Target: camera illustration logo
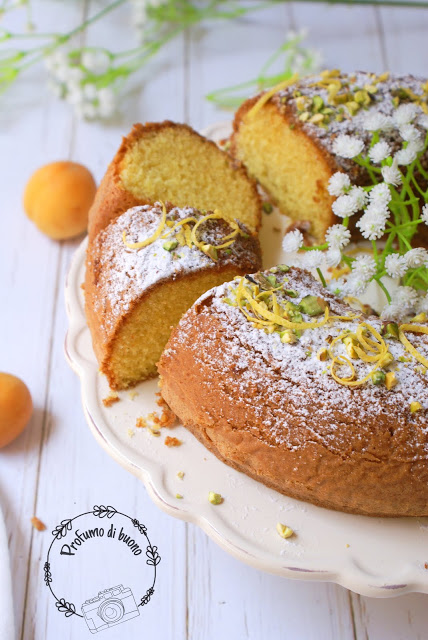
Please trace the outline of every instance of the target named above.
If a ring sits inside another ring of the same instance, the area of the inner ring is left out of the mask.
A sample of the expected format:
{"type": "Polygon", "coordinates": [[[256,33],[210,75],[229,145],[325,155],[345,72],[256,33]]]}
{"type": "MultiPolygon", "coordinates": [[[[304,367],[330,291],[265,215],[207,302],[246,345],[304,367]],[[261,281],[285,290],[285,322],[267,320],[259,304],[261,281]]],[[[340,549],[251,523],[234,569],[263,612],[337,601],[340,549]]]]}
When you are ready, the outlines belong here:
{"type": "Polygon", "coordinates": [[[122,584],[115,587],[101,591],[97,596],[86,601],[82,606],[82,612],[90,631],[94,633],[118,624],[135,617],[139,616],[139,611],[132,592],[130,588],[124,588],[122,584]]]}
{"type": "Polygon", "coordinates": [[[140,616],[140,609],[149,603],[155,590],[157,567],[161,559],[156,546],[152,545],[148,536],[147,527],[138,520],[120,512],[111,506],[95,505],[92,510],[62,521],[52,532],[53,538],[49,547],[44,568],[44,581],[55,600],[57,610],[68,618],[83,618],[90,632],[94,634],[131,620],[140,616]],[[82,614],[71,600],[83,602],[79,593],[71,597],[59,597],[65,589],[70,590],[83,583],[85,590],[93,586],[92,594],[99,593],[84,601],[80,608],[82,614]],[[113,564],[110,584],[117,584],[99,591],[95,581],[101,579],[94,566],[94,558],[98,553],[99,569],[106,580],[106,574],[109,564],[113,564]],[[137,576],[139,581],[146,581],[146,591],[137,601],[124,573],[127,563],[130,582],[137,576]],[[73,580],[72,574],[76,569],[78,579],[73,580]],[[82,580],[82,571],[86,571],[86,579],[82,580]],[[106,558],[116,561],[106,563],[106,558]]]}

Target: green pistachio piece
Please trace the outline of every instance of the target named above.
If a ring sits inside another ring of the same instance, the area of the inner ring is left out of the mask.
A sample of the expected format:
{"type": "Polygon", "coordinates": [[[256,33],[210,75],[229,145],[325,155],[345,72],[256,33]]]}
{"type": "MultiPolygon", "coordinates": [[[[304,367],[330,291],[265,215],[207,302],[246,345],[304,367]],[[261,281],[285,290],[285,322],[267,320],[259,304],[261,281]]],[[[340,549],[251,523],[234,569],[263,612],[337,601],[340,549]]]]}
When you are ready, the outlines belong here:
{"type": "Polygon", "coordinates": [[[169,252],[174,250],[178,245],[178,241],[176,240],[172,240],[170,241],[166,241],[163,245],[163,249],[164,249],[169,252]]]}
{"type": "Polygon", "coordinates": [[[312,295],[306,295],[301,301],[299,305],[300,310],[304,313],[310,316],[317,316],[323,314],[327,304],[322,298],[312,295]]]}
{"type": "Polygon", "coordinates": [[[382,371],[376,370],[378,371],[374,371],[371,375],[371,377],[373,384],[378,385],[382,384],[385,382],[386,378],[386,374],[382,371]]]}

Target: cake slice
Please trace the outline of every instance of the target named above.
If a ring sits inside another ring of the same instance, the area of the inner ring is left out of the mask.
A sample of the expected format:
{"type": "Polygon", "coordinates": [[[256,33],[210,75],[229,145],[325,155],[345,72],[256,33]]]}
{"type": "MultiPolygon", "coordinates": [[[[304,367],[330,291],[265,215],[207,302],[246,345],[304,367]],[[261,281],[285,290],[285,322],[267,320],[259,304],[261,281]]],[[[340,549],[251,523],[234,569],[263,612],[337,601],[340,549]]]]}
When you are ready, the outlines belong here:
{"type": "Polygon", "coordinates": [[[176,325],[182,315],[202,293],[223,282],[260,267],[260,247],[256,234],[252,235],[240,224],[227,222],[219,212],[204,214],[190,207],[179,208],[159,204],[133,207],[115,219],[93,239],[88,243],[85,286],[85,308],[94,348],[101,370],[106,376],[112,389],[124,389],[157,374],[156,364],[169,337],[172,327],[176,325]]]}
{"type": "MultiPolygon", "coordinates": [[[[384,332],[380,318],[357,313],[321,286],[308,272],[282,265],[265,272],[235,279],[208,292],[200,298],[184,316],[172,334],[158,365],[162,396],[180,420],[201,442],[224,462],[284,494],[328,508],[374,516],[428,516],[428,382],[425,369],[411,355],[390,324],[384,332]]],[[[402,325],[421,357],[428,357],[428,339],[416,325],[402,325]]]]}
{"type": "MultiPolygon", "coordinates": [[[[370,135],[363,125],[367,117],[378,112],[385,116],[391,116],[398,105],[412,103],[420,116],[428,112],[428,93],[426,81],[412,76],[400,77],[386,73],[381,75],[359,72],[348,74],[334,70],[322,72],[319,76],[306,77],[275,93],[267,92],[245,101],[236,113],[231,144],[231,155],[245,165],[250,175],[257,180],[284,214],[296,221],[310,222],[310,233],[318,244],[324,242],[326,228],[340,220],[333,215],[332,208],[333,199],[327,190],[329,178],[337,171],[346,171],[354,183],[362,185],[371,184],[369,177],[354,161],[337,156],[332,149],[336,137],[342,134],[353,135],[367,141],[370,135]]],[[[381,138],[395,147],[397,143],[397,130],[392,128],[381,132],[381,138]]]]}
{"type": "Polygon", "coordinates": [[[190,206],[202,210],[220,209],[228,220],[238,219],[251,231],[257,230],[260,224],[261,202],[255,183],[248,178],[246,171],[239,161],[233,160],[213,142],[205,138],[186,125],[166,121],[161,123],[136,124],[128,136],[124,138],[101,183],[89,214],[89,234],[92,238],[112,220],[131,207],[144,204],[152,204],[156,201],[168,201],[179,207],[190,206]]]}

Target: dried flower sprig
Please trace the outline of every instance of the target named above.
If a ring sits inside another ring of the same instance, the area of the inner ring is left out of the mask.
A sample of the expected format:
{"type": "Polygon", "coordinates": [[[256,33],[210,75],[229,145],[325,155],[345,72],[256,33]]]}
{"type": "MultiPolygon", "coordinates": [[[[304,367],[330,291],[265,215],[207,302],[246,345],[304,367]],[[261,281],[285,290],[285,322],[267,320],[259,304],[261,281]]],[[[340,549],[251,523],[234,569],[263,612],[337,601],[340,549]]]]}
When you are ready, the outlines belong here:
{"type": "Polygon", "coordinates": [[[398,105],[390,116],[372,110],[365,116],[363,124],[369,136],[368,145],[354,135],[340,135],[334,141],[333,152],[342,158],[351,159],[364,169],[372,184],[365,186],[352,185],[349,175],[338,171],[331,177],[328,187],[329,193],[336,198],[333,203],[333,213],[344,221],[333,225],[327,230],[324,244],[303,247],[303,236],[297,229],[285,235],[282,246],[286,252],[299,251],[303,253],[301,263],[305,268],[317,270],[321,280],[326,285],[321,269],[325,266],[344,269],[347,273],[329,283],[328,287],[338,295],[360,296],[365,292],[370,282],[375,281],[385,294],[387,303],[382,312],[384,320],[401,320],[415,313],[428,312],[428,251],[424,248],[411,246],[420,225],[428,225],[428,172],[424,161],[428,146],[428,117],[419,105],[409,102],[398,105]],[[351,238],[349,227],[350,217],[361,213],[355,225],[363,237],[371,243],[371,254],[348,251],[351,238]],[[389,140],[392,130],[399,141],[399,148],[394,150],[382,134],[389,133],[389,140]],[[384,279],[386,275],[398,281],[398,288],[391,293],[384,279]]]}
{"type": "MultiPolygon", "coordinates": [[[[273,0],[245,5],[235,0],[115,0],[71,30],[65,33],[16,33],[0,28],[0,44],[7,44],[9,48],[0,53],[0,93],[4,91],[34,64],[44,61],[50,77],[50,85],[56,95],[68,101],[75,109],[78,115],[86,119],[109,118],[117,108],[119,93],[130,76],[146,65],[149,61],[165,44],[190,27],[204,22],[235,19],[278,3],[281,0],[273,0]],[[98,47],[75,46],[75,37],[84,32],[93,24],[126,3],[132,4],[134,25],[139,43],[133,48],[118,52],[98,47]],[[32,43],[35,38],[37,43],[23,48],[20,43],[28,41],[32,43]]],[[[13,7],[7,4],[2,7],[3,12],[13,7]]]]}
{"type": "Polygon", "coordinates": [[[228,109],[235,109],[250,95],[270,88],[290,78],[297,72],[300,76],[316,73],[320,69],[322,61],[322,56],[320,51],[303,46],[303,42],[307,35],[306,29],[296,33],[291,31],[287,36],[285,42],[269,57],[256,78],[230,87],[220,89],[207,94],[206,98],[220,107],[228,109]],[[273,72],[278,65],[282,71],[273,72]]]}

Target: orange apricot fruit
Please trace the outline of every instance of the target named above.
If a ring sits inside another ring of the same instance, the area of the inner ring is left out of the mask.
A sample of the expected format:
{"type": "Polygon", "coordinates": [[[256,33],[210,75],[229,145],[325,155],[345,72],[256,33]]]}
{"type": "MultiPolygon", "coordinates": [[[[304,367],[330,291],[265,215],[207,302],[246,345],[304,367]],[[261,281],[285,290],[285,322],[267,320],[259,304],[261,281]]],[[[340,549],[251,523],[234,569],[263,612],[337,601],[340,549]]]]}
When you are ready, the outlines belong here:
{"type": "Polygon", "coordinates": [[[20,435],[26,426],[33,412],[33,405],[31,395],[28,388],[22,380],[11,374],[0,372],[0,448],[4,447],[20,435]]]}
{"type": "Polygon", "coordinates": [[[96,186],[93,176],[87,168],[80,164],[68,161],[58,161],[46,165],[36,170],[29,180],[26,186],[23,199],[24,209],[27,215],[41,231],[51,238],[59,240],[71,238],[79,235],[86,230],[88,222],[88,213],[95,196],[96,186]]]}

